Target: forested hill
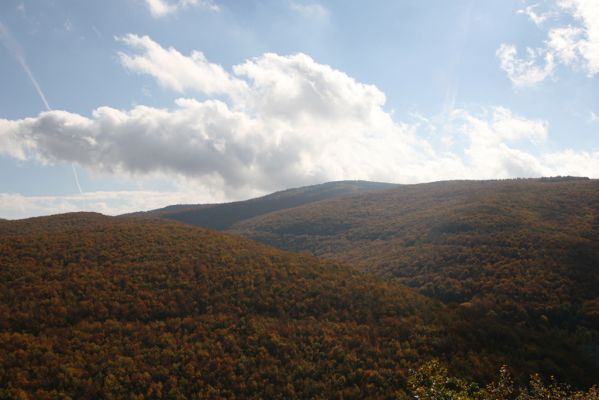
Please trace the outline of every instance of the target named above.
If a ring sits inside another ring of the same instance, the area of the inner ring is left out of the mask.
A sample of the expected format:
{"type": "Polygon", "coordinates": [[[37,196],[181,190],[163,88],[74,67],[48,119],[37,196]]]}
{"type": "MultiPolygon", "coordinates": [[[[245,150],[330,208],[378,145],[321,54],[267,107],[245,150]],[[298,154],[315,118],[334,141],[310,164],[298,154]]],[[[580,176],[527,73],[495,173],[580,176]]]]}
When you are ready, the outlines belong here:
{"type": "Polygon", "coordinates": [[[286,209],[323,200],[336,198],[368,192],[397,188],[396,184],[362,181],[339,181],[281,191],[262,197],[244,201],[219,204],[193,205],[175,205],[156,210],[143,213],[136,213],[132,215],[143,216],[155,216],[178,221],[201,227],[218,230],[226,230],[235,224],[247,219],[279,210],[286,209]]]}
{"type": "Polygon", "coordinates": [[[573,332],[588,329],[589,352],[597,355],[599,317],[599,181],[584,179],[542,179],[531,180],[448,182],[404,186],[400,189],[323,202],[271,214],[243,222],[234,227],[235,232],[278,247],[348,262],[387,277],[393,277],[427,295],[444,301],[495,314],[518,323],[564,328],[573,332]]]}
{"type": "Polygon", "coordinates": [[[345,265],[273,249],[244,239],[171,222],[139,218],[117,218],[81,213],[5,222],[0,230],[0,398],[347,398],[405,398],[407,370],[434,356],[448,364],[454,374],[481,380],[495,376],[500,364],[510,364],[517,376],[525,377],[531,372],[553,373],[570,382],[587,384],[597,380],[597,369],[577,349],[519,326],[505,327],[489,315],[472,320],[465,310],[451,310],[394,282],[378,278],[345,265]]]}

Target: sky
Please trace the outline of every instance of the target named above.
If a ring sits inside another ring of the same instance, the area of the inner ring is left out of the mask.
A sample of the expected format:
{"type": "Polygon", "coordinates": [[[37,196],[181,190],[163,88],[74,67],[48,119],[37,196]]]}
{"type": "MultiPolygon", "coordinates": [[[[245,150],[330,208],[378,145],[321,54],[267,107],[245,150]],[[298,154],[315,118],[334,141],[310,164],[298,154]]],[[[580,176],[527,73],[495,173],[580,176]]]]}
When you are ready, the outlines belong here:
{"type": "Polygon", "coordinates": [[[566,175],[599,177],[599,0],[383,0],[373,1],[247,0],[1,0],[0,5],[0,218],[14,219],[73,211],[95,211],[111,215],[177,204],[222,202],[254,197],[283,189],[337,180],[358,179],[408,184],[453,179],[498,179],[566,175]]]}

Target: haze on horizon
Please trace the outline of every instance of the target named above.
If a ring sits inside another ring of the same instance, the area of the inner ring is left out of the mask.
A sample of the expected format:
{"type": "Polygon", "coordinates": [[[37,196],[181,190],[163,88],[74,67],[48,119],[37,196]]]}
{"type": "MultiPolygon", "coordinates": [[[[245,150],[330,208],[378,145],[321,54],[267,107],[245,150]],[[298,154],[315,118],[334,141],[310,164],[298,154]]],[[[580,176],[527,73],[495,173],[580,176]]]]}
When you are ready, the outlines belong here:
{"type": "Polygon", "coordinates": [[[599,178],[599,2],[592,0],[401,1],[386,0],[375,3],[331,1],[134,0],[95,2],[6,0],[0,7],[0,218],[16,218],[81,210],[115,214],[181,203],[199,203],[243,199],[282,189],[336,180],[358,179],[399,183],[412,183],[451,179],[484,179],[570,175],[599,178]]]}

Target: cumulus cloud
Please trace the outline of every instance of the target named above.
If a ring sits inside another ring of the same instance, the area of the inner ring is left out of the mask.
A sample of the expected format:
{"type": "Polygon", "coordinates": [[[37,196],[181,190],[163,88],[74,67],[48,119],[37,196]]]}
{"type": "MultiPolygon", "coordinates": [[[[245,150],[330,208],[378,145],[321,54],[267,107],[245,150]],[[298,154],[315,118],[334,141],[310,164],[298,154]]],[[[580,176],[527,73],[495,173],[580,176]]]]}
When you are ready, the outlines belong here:
{"type": "Polygon", "coordinates": [[[284,187],[350,177],[363,178],[409,178],[394,159],[400,156],[405,164],[415,160],[421,151],[411,151],[411,147],[420,147],[407,128],[394,125],[381,110],[378,121],[376,115],[369,116],[370,120],[361,121],[350,117],[346,120],[322,114],[310,115],[311,106],[306,109],[299,100],[297,110],[287,112],[291,118],[287,121],[282,116],[282,111],[276,107],[270,114],[253,115],[233,110],[222,101],[210,100],[201,102],[191,99],[180,99],[172,111],[141,106],[125,111],[104,107],[95,110],[90,118],[63,111],[42,112],[38,117],[14,121],[0,120],[0,141],[8,143],[0,151],[19,158],[33,158],[45,163],[73,162],[92,170],[122,174],[144,175],[163,172],[200,180],[220,177],[226,190],[230,193],[257,188],[266,191],[284,187]]]}
{"type": "Polygon", "coordinates": [[[219,7],[211,0],[180,0],[176,1],[162,0],[145,0],[145,3],[149,10],[152,16],[157,18],[166,16],[177,12],[188,7],[197,6],[205,8],[214,11],[218,11],[219,7]]]}
{"type": "Polygon", "coordinates": [[[192,52],[190,56],[185,56],[173,48],[164,48],[147,36],[139,36],[131,34],[116,39],[140,52],[136,54],[122,52],[118,53],[122,65],[129,70],[138,73],[152,75],[163,87],[180,92],[191,90],[211,95],[227,93],[232,94],[242,92],[247,88],[245,82],[230,76],[221,66],[207,61],[203,53],[198,51],[192,52]]]}
{"type": "Polygon", "coordinates": [[[516,47],[511,45],[502,44],[496,53],[500,61],[500,66],[507,74],[509,78],[515,86],[532,86],[543,81],[553,73],[555,64],[553,54],[542,49],[527,49],[528,59],[522,59],[518,57],[518,53],[516,47]],[[544,59],[544,65],[539,65],[537,60],[540,58],[544,59]]]}
{"type": "Polygon", "coordinates": [[[506,44],[502,44],[497,52],[501,67],[516,86],[529,86],[537,84],[551,76],[554,70],[554,61],[586,72],[589,77],[595,76],[599,71],[599,3],[595,0],[556,0],[556,11],[552,13],[537,14],[535,10],[537,6],[531,6],[517,12],[527,14],[534,23],[540,27],[549,17],[554,15],[571,17],[575,23],[564,26],[554,26],[547,30],[547,37],[542,47],[532,50],[528,48],[528,58],[524,59],[518,58],[516,47],[506,44]]]}
{"type": "Polygon", "coordinates": [[[547,138],[548,132],[548,123],[542,120],[531,120],[514,114],[509,110],[503,107],[495,107],[490,110],[486,110],[481,116],[477,116],[464,110],[458,110],[454,115],[455,119],[463,121],[470,128],[463,131],[470,137],[472,143],[481,141],[487,145],[499,144],[506,141],[511,142],[522,140],[526,140],[536,143],[542,142],[547,138]]]}
{"type": "Polygon", "coordinates": [[[477,115],[464,110],[457,110],[454,114],[453,123],[456,127],[456,131],[468,139],[464,148],[466,168],[470,170],[470,176],[479,179],[521,177],[536,177],[551,174],[551,169],[543,165],[537,156],[528,151],[522,150],[516,146],[520,142],[538,143],[546,140],[548,133],[548,124],[540,120],[531,120],[515,115],[509,110],[502,107],[495,107],[477,115]]]}
{"type": "Polygon", "coordinates": [[[519,116],[504,108],[492,107],[476,112],[464,109],[454,111],[442,123],[422,115],[418,121],[397,122],[385,108],[385,94],[375,86],[359,82],[343,72],[317,62],[305,54],[284,56],[268,53],[234,66],[230,72],[194,53],[187,57],[173,49],[166,49],[148,38],[129,35],[124,41],[136,54],[122,53],[121,60],[128,69],[154,77],[163,87],[186,94],[169,109],[139,106],[126,110],[100,106],[88,116],[58,110],[44,112],[35,117],[16,120],[0,119],[0,154],[51,164],[72,162],[90,171],[144,177],[160,174],[198,184],[219,196],[219,200],[244,198],[279,189],[341,179],[364,179],[407,183],[460,178],[479,179],[572,174],[597,175],[598,152],[539,153],[536,148],[548,139],[549,127],[546,122],[519,116]],[[439,146],[422,133],[427,130],[443,137],[439,146]],[[201,94],[204,100],[192,99],[191,93],[201,94]]]}
{"type": "Polygon", "coordinates": [[[560,62],[566,65],[572,65],[577,62],[580,54],[579,49],[579,43],[582,33],[581,29],[573,27],[566,27],[562,28],[553,28],[548,34],[547,45],[550,53],[554,54],[560,62]]]}
{"type": "Polygon", "coordinates": [[[599,73],[599,3],[595,0],[560,0],[558,3],[563,10],[573,16],[580,26],[576,28],[568,28],[566,37],[570,40],[566,42],[574,55],[569,59],[571,63],[579,63],[586,71],[589,76],[593,76],[599,73]]]}

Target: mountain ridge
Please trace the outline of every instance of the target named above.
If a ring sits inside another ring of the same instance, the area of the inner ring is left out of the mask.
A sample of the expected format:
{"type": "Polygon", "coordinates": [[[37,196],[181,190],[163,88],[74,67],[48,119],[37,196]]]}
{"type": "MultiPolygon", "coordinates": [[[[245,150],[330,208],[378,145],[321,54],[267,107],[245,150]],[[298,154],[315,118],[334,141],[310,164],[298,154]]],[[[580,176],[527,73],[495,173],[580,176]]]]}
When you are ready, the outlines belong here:
{"type": "Polygon", "coordinates": [[[358,193],[384,190],[398,187],[399,185],[390,183],[363,181],[336,181],[315,185],[288,189],[276,192],[260,197],[247,200],[226,203],[189,205],[174,205],[146,212],[127,214],[123,216],[144,216],[165,218],[211,229],[224,230],[241,221],[271,212],[329,199],[343,197],[358,193]]]}
{"type": "Polygon", "coordinates": [[[575,303],[566,302],[572,314],[586,313],[594,322],[595,297],[594,285],[599,284],[599,272],[596,267],[599,257],[599,180],[520,180],[487,182],[448,182],[402,186],[401,190],[392,190],[379,194],[364,194],[273,213],[242,222],[234,227],[232,232],[288,250],[310,253],[317,256],[349,262],[385,276],[396,278],[428,295],[449,303],[485,302],[485,293],[497,293],[496,283],[508,284],[499,290],[507,305],[512,297],[526,303],[540,305],[527,309],[537,320],[544,315],[557,321],[564,318],[559,299],[571,299],[575,303]],[[542,275],[545,281],[537,282],[527,271],[531,269],[542,275]],[[516,287],[507,289],[517,281],[516,287]],[[544,301],[551,306],[542,306],[544,301]]]}
{"type": "Polygon", "coordinates": [[[179,223],[154,219],[109,217],[92,213],[75,213],[8,222],[9,228],[0,231],[0,395],[11,398],[19,396],[93,398],[138,396],[158,391],[184,397],[209,391],[213,397],[357,398],[405,398],[407,370],[434,356],[446,360],[460,375],[482,379],[493,377],[501,363],[510,363],[521,376],[551,368],[543,356],[569,368],[561,370],[574,381],[581,370],[592,368],[575,349],[516,328],[509,332],[490,318],[472,320],[401,285],[376,277],[347,265],[283,251],[228,234],[217,233],[179,223]],[[521,353],[529,356],[526,363],[519,359],[521,353]],[[518,356],[508,350],[520,349],[518,356]]]}
{"type": "Polygon", "coordinates": [[[23,393],[39,397],[130,397],[161,390],[186,396],[210,388],[213,397],[283,397],[406,398],[407,371],[432,358],[439,358],[458,376],[484,383],[494,378],[500,365],[509,364],[518,383],[535,371],[583,388],[599,381],[598,303],[596,297],[597,229],[599,225],[599,180],[554,180],[476,182],[466,181],[413,185],[313,202],[245,219],[223,234],[162,218],[110,217],[95,213],[73,213],[0,223],[0,395],[11,398],[23,393]],[[289,252],[242,238],[241,234],[296,251],[311,252],[321,258],[289,252]]]}

